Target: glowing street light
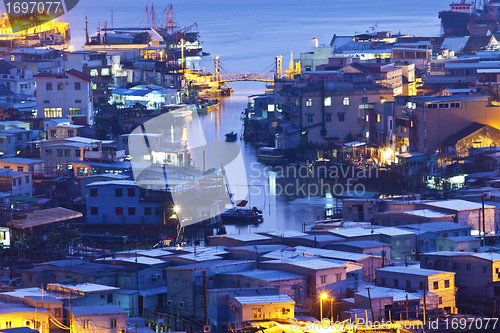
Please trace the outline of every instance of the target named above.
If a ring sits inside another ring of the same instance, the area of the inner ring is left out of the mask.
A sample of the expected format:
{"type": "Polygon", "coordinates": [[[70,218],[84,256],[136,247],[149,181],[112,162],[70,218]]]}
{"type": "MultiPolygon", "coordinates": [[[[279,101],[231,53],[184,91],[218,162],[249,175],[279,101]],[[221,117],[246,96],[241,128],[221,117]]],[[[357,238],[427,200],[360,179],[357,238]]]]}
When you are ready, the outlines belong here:
{"type": "Polygon", "coordinates": [[[322,293],[320,296],[320,322],[322,322],[323,318],[322,311],[322,307],[323,299],[325,299],[329,296],[325,293],[322,293]]]}
{"type": "Polygon", "coordinates": [[[178,206],[174,206],[173,210],[174,210],[175,213],[179,213],[180,209],[180,207],[178,206]]]}
{"type": "Polygon", "coordinates": [[[318,39],[317,38],[313,38],[313,39],[315,42],[315,47],[318,48],[318,39]]]}

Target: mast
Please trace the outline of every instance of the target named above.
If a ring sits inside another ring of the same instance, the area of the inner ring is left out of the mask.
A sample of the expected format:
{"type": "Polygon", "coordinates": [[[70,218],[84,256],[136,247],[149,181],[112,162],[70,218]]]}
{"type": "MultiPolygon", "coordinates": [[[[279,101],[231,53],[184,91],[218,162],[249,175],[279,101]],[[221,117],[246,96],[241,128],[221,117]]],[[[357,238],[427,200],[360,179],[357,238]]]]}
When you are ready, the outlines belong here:
{"type": "Polygon", "coordinates": [[[153,2],[151,8],[152,24],[152,28],[154,29],[156,28],[155,15],[154,6],[153,2]]]}
{"type": "Polygon", "coordinates": [[[88,19],[86,15],[85,20],[85,28],[86,44],[90,43],[89,42],[88,27],[88,19]]]}
{"type": "Polygon", "coordinates": [[[148,9],[148,5],[146,5],[146,27],[149,28],[149,16],[148,9]]]}

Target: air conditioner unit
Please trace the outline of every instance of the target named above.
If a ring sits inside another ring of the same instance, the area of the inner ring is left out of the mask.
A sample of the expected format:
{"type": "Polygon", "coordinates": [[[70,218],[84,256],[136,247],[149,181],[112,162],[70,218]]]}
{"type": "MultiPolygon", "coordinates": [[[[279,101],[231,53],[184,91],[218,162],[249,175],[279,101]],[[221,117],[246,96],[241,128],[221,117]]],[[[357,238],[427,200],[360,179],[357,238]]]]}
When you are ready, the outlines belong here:
{"type": "Polygon", "coordinates": [[[187,302],[179,302],[179,306],[182,307],[187,307],[188,306],[187,302]]]}
{"type": "Polygon", "coordinates": [[[167,303],[168,306],[173,306],[175,303],[176,302],[172,300],[168,300],[167,303]]]}
{"type": "Polygon", "coordinates": [[[161,274],[153,274],[153,276],[152,276],[154,281],[161,279],[161,274]]]}
{"type": "Polygon", "coordinates": [[[491,197],[491,192],[485,192],[484,191],[483,196],[485,199],[490,199],[491,197]]]}
{"type": "Polygon", "coordinates": [[[411,252],[411,254],[414,254],[412,255],[416,254],[416,250],[414,249],[412,249],[411,252]]]}

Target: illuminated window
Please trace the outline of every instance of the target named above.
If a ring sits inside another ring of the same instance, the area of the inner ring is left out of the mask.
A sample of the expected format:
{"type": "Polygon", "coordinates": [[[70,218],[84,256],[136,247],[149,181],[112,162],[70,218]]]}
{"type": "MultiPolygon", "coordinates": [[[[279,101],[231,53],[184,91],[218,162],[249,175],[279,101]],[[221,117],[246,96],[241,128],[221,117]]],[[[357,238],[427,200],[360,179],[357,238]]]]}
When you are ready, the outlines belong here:
{"type": "Polygon", "coordinates": [[[81,115],[81,108],[69,108],[69,111],[70,115],[81,115]]]}
{"type": "Polygon", "coordinates": [[[376,119],[376,120],[379,124],[381,121],[381,115],[379,114],[377,114],[376,119]]]}
{"type": "Polygon", "coordinates": [[[348,106],[349,104],[349,97],[344,97],[343,101],[343,105],[344,105],[348,106]]]}
{"type": "Polygon", "coordinates": [[[90,71],[90,75],[93,76],[98,76],[98,71],[97,69],[93,69],[90,71]]]}
{"type": "Polygon", "coordinates": [[[97,89],[97,84],[92,84],[92,88],[93,90],[97,89]]]}
{"type": "Polygon", "coordinates": [[[103,76],[107,76],[110,75],[110,69],[108,68],[103,68],[101,71],[101,75],[103,76]]]}
{"type": "Polygon", "coordinates": [[[307,107],[311,107],[312,105],[312,99],[307,99],[306,101],[306,105],[307,107]]]}
{"type": "Polygon", "coordinates": [[[324,100],[324,106],[331,106],[331,97],[326,97],[324,100]]]}
{"type": "Polygon", "coordinates": [[[11,61],[15,61],[15,56],[13,55],[11,55],[11,59],[10,57],[11,61]]]}
{"type": "Polygon", "coordinates": [[[253,309],[253,313],[254,319],[262,319],[262,309],[260,308],[255,308],[257,309],[253,309]]]}
{"type": "Polygon", "coordinates": [[[121,207],[116,207],[115,209],[116,215],[120,216],[123,215],[123,208],[121,207]]]}
{"type": "Polygon", "coordinates": [[[44,117],[47,118],[61,118],[62,116],[62,108],[44,108],[44,117]]]}

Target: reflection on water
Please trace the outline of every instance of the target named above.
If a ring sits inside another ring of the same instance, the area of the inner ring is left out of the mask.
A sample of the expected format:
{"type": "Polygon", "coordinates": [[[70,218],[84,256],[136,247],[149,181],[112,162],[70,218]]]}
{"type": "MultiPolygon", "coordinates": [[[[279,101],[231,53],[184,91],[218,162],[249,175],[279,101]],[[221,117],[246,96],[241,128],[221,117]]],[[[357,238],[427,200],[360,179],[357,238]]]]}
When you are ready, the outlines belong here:
{"type": "MultiPolygon", "coordinates": [[[[235,141],[241,148],[247,175],[247,180],[250,187],[248,199],[250,208],[254,206],[263,211],[264,221],[261,225],[237,226],[226,226],[227,233],[239,233],[278,230],[293,230],[302,231],[303,223],[324,218],[325,209],[335,207],[336,203],[335,199],[330,196],[316,197],[300,197],[302,192],[296,194],[296,181],[293,177],[285,178],[274,170],[258,162],[254,144],[240,140],[235,141]],[[294,188],[288,187],[288,193],[292,192],[297,195],[286,195],[283,190],[287,184],[292,184],[294,188]]],[[[261,83],[239,83],[233,85],[236,93],[231,97],[222,99],[220,110],[199,116],[207,141],[225,141],[224,133],[233,131],[240,134],[242,127],[242,122],[239,115],[245,108],[248,100],[247,96],[265,92],[265,86],[261,83]]],[[[299,179],[300,184],[309,184],[317,179],[299,179]]],[[[231,187],[231,191],[238,193],[241,189],[237,187],[231,187]]]]}

